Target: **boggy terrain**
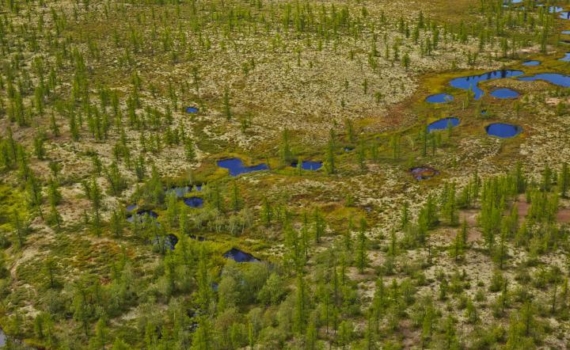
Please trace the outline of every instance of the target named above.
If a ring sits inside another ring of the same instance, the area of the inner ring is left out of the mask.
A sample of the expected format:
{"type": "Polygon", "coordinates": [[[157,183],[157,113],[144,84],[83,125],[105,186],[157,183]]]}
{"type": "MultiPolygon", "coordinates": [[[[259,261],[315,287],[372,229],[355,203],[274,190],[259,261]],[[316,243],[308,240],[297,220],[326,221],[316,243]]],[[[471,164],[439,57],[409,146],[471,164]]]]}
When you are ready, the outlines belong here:
{"type": "Polygon", "coordinates": [[[570,342],[568,266],[570,207],[570,139],[569,5],[565,2],[481,0],[439,1],[218,1],[8,0],[0,3],[0,170],[0,323],[9,348],[82,349],[495,349],[566,348],[570,342]]]}

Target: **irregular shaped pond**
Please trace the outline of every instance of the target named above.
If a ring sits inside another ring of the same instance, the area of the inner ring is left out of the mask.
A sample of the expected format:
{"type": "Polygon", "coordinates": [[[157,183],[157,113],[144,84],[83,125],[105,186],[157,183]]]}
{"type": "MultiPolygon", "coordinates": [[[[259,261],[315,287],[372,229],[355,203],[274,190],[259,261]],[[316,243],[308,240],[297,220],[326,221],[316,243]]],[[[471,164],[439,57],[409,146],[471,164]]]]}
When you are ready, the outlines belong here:
{"type": "Polygon", "coordinates": [[[183,200],[186,205],[193,208],[200,208],[202,207],[204,202],[203,198],[197,197],[192,197],[188,198],[184,198],[183,200]]]}
{"type": "Polygon", "coordinates": [[[480,99],[484,94],[483,90],[478,87],[479,82],[483,81],[513,77],[519,76],[525,73],[519,70],[498,70],[479,75],[475,75],[463,77],[452,79],[449,83],[452,87],[465,90],[469,90],[473,91],[476,100],[480,99]]]}
{"type": "Polygon", "coordinates": [[[537,60],[528,60],[530,61],[526,61],[522,63],[525,66],[537,66],[541,64],[541,62],[537,60]]]}
{"type": "Polygon", "coordinates": [[[491,136],[495,136],[501,138],[511,138],[517,136],[521,131],[522,133],[522,128],[516,125],[509,124],[505,123],[494,123],[485,127],[487,134],[491,136]]]}
{"type": "Polygon", "coordinates": [[[524,81],[530,81],[543,80],[558,86],[563,87],[570,87],[570,76],[564,75],[557,73],[543,73],[532,76],[519,78],[519,80],[524,81]]]}
{"type": "Polygon", "coordinates": [[[570,11],[563,11],[565,12],[560,12],[559,18],[567,20],[570,20],[570,11]]]}
{"type": "Polygon", "coordinates": [[[450,102],[454,100],[454,98],[452,95],[444,93],[439,93],[441,94],[436,94],[428,96],[425,100],[426,102],[431,103],[446,103],[450,102]]]}
{"type": "Polygon", "coordinates": [[[439,173],[440,172],[433,168],[425,166],[421,166],[423,167],[415,167],[410,169],[410,172],[415,179],[418,180],[424,180],[429,179],[439,174],[439,173]]]}
{"type": "Polygon", "coordinates": [[[189,106],[185,108],[185,112],[188,113],[192,114],[197,113],[198,113],[199,109],[197,107],[191,106],[189,106]]]}
{"type": "Polygon", "coordinates": [[[247,167],[244,166],[242,160],[238,158],[229,158],[231,159],[226,159],[218,161],[217,165],[222,168],[228,169],[231,176],[237,176],[244,173],[248,173],[256,171],[267,170],[270,168],[264,163],[253,166],[247,167]]]}
{"type": "Polygon", "coordinates": [[[566,35],[570,35],[570,30],[565,30],[561,32],[561,34],[566,35]]]}
{"type": "Polygon", "coordinates": [[[167,249],[170,250],[174,250],[176,245],[178,242],[178,237],[172,234],[168,234],[167,236],[161,237],[156,237],[154,238],[152,243],[159,248],[159,250],[163,251],[167,249]]]}
{"type": "Polygon", "coordinates": [[[239,263],[248,262],[259,262],[260,260],[256,258],[252,255],[236,248],[233,248],[222,255],[224,258],[231,259],[239,263]]]}
{"type": "Polygon", "coordinates": [[[559,59],[559,61],[569,62],[570,60],[570,53],[566,53],[564,57],[559,59]]]}
{"type": "Polygon", "coordinates": [[[136,215],[132,215],[126,218],[128,222],[133,222],[135,217],[137,217],[139,221],[144,221],[146,217],[151,217],[149,218],[154,219],[158,218],[158,214],[155,212],[151,210],[140,210],[136,212],[136,215]]]}
{"type": "MultiPolygon", "coordinates": [[[[319,170],[322,166],[322,162],[316,161],[302,161],[301,164],[301,168],[304,170],[309,170],[314,171],[319,170]]],[[[297,167],[298,166],[298,162],[294,161],[296,162],[291,163],[292,168],[293,167],[297,167]]]]}
{"type": "Polygon", "coordinates": [[[432,123],[427,126],[427,131],[430,132],[438,130],[444,130],[450,127],[455,127],[459,125],[460,121],[458,118],[454,117],[447,117],[449,118],[444,118],[436,121],[432,123]]]}
{"type": "Polygon", "coordinates": [[[489,94],[494,97],[500,99],[513,99],[517,98],[520,94],[516,91],[508,88],[500,88],[494,90],[489,94]]]}

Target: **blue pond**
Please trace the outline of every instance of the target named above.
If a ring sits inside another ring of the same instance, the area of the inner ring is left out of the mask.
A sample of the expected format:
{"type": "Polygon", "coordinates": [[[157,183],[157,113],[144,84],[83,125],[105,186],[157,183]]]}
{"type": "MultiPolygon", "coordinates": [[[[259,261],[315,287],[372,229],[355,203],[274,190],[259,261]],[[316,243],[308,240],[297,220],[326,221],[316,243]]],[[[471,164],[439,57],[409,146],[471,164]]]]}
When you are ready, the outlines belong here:
{"type": "Polygon", "coordinates": [[[566,35],[570,35],[570,30],[565,30],[561,32],[561,34],[566,35]]]}
{"type": "Polygon", "coordinates": [[[451,126],[451,127],[455,127],[459,125],[460,121],[458,118],[454,117],[447,117],[449,118],[444,118],[436,121],[432,123],[427,126],[427,131],[430,132],[438,130],[444,130],[451,126]]]}
{"type": "Polygon", "coordinates": [[[239,263],[248,262],[259,262],[260,260],[256,258],[252,255],[248,253],[242,251],[236,248],[233,248],[222,255],[224,258],[231,259],[239,263]]]}
{"type": "Polygon", "coordinates": [[[226,159],[218,161],[217,165],[222,168],[228,169],[231,176],[237,176],[241,174],[264,170],[268,170],[269,168],[266,164],[262,163],[254,166],[246,167],[244,166],[242,161],[238,158],[229,158],[231,159],[226,159]]]}
{"type": "Polygon", "coordinates": [[[183,200],[186,205],[193,208],[198,208],[202,207],[204,202],[203,198],[197,197],[192,197],[188,198],[184,198],[183,200]]]}
{"type": "Polygon", "coordinates": [[[431,103],[446,103],[450,102],[454,100],[454,98],[452,95],[444,93],[439,93],[441,94],[436,94],[428,96],[425,100],[426,102],[431,103]]]}
{"type": "Polygon", "coordinates": [[[513,99],[517,98],[520,94],[516,91],[508,88],[500,88],[494,90],[489,94],[494,97],[500,99],[513,99]]]}
{"type": "Polygon", "coordinates": [[[185,108],[185,112],[188,113],[192,114],[197,113],[198,113],[199,109],[197,107],[191,106],[189,106],[185,108]]]}
{"type": "Polygon", "coordinates": [[[455,88],[466,90],[472,90],[474,94],[476,100],[480,99],[484,94],[483,90],[478,87],[479,82],[483,81],[513,77],[519,76],[525,73],[521,71],[517,70],[498,70],[479,75],[475,75],[457,78],[451,80],[449,85],[455,88]]]}
{"type": "Polygon", "coordinates": [[[561,61],[570,62],[570,53],[566,53],[564,57],[559,59],[561,61]]]}
{"type": "Polygon", "coordinates": [[[537,66],[541,64],[541,62],[536,60],[529,60],[531,61],[526,61],[522,64],[525,66],[537,66]]]}
{"type": "Polygon", "coordinates": [[[510,138],[518,135],[522,130],[522,128],[516,125],[509,124],[503,123],[494,123],[489,125],[485,128],[488,135],[495,136],[501,138],[510,138]]]}
{"type": "MultiPolygon", "coordinates": [[[[304,170],[309,170],[313,171],[318,170],[322,167],[322,162],[316,161],[302,161],[301,164],[301,168],[304,170]]],[[[298,162],[294,162],[290,164],[292,167],[296,167],[298,166],[298,162]]]]}
{"type": "Polygon", "coordinates": [[[570,20],[570,11],[565,11],[560,13],[560,17],[561,19],[570,20]]]}
{"type": "Polygon", "coordinates": [[[178,237],[172,234],[168,234],[167,236],[163,237],[157,237],[153,239],[152,243],[159,248],[159,250],[163,251],[168,249],[169,250],[174,250],[175,247],[178,242],[178,237]]]}
{"type": "Polygon", "coordinates": [[[548,12],[551,13],[555,13],[562,12],[563,10],[563,8],[558,6],[549,6],[548,8],[548,12]]]}
{"type": "Polygon", "coordinates": [[[570,76],[564,75],[557,73],[543,73],[532,76],[519,78],[519,80],[524,81],[530,81],[543,80],[558,86],[563,87],[570,87],[570,76]]]}
{"type": "Polygon", "coordinates": [[[158,218],[158,214],[155,212],[151,210],[137,210],[136,215],[132,215],[127,218],[128,223],[129,222],[133,222],[135,217],[136,216],[139,220],[137,221],[144,221],[146,217],[150,217],[150,218],[154,219],[158,218]]]}

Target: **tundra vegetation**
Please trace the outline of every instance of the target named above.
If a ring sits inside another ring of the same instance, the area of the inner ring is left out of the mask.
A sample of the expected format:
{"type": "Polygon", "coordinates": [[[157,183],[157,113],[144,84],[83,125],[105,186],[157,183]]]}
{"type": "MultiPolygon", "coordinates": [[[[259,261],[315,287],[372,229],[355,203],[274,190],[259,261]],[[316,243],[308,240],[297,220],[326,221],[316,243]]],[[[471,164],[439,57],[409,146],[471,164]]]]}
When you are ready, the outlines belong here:
{"type": "Polygon", "coordinates": [[[570,40],[569,1],[454,0],[381,1],[223,0],[3,0],[0,7],[0,324],[10,349],[354,349],[504,349],[563,348],[570,347],[570,167],[570,64],[564,59],[570,40]],[[487,135],[489,125],[502,122],[518,128],[515,137],[501,138],[487,135]],[[453,79],[495,72],[490,79],[458,89],[449,84],[453,79]],[[497,99],[490,92],[505,87],[519,94],[516,99],[497,99]],[[428,131],[429,124],[453,116],[446,127],[428,131]],[[523,78],[543,73],[557,73],[555,80],[523,78]],[[428,95],[449,94],[439,103],[425,102],[428,95]],[[506,69],[522,72],[503,77],[506,69]]]}

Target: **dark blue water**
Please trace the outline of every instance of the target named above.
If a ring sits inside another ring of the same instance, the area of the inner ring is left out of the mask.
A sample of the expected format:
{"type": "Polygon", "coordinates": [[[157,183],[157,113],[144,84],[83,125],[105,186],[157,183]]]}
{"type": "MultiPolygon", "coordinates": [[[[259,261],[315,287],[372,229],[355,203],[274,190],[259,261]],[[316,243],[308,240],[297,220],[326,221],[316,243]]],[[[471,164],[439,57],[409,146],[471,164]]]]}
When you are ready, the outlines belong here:
{"type": "Polygon", "coordinates": [[[513,99],[517,98],[520,94],[516,91],[508,88],[500,88],[494,90],[489,94],[494,97],[500,99],[513,99]]]}
{"type": "Polygon", "coordinates": [[[519,76],[525,73],[521,71],[517,70],[498,70],[479,75],[475,75],[457,78],[451,80],[449,85],[455,88],[466,90],[472,90],[474,94],[476,100],[480,99],[484,94],[483,90],[478,87],[479,82],[483,81],[506,78],[519,76]]]}
{"type": "Polygon", "coordinates": [[[430,132],[438,130],[444,130],[451,126],[451,127],[455,127],[459,125],[460,121],[458,118],[454,117],[447,117],[449,118],[444,118],[436,121],[432,123],[427,126],[427,131],[430,132]]]}
{"type": "Polygon", "coordinates": [[[488,135],[495,136],[501,138],[511,138],[518,135],[522,130],[522,128],[516,125],[509,124],[503,123],[494,123],[489,125],[485,128],[488,135]]]}
{"type": "Polygon", "coordinates": [[[561,12],[559,16],[561,19],[570,20],[570,11],[563,11],[565,12],[561,12]]]}
{"type": "Polygon", "coordinates": [[[168,234],[167,236],[161,237],[155,237],[152,242],[154,245],[158,246],[160,250],[174,250],[176,245],[178,242],[178,237],[172,234],[168,234]]]}
{"type": "MultiPolygon", "coordinates": [[[[316,161],[302,161],[301,166],[302,169],[305,170],[309,170],[314,171],[319,170],[322,166],[322,162],[316,161]]],[[[290,164],[292,167],[296,167],[298,166],[298,162],[294,162],[290,164]]]]}
{"type": "Polygon", "coordinates": [[[136,215],[132,215],[127,218],[128,223],[129,222],[133,222],[135,217],[136,216],[139,220],[140,221],[144,221],[145,217],[149,217],[153,219],[157,219],[159,215],[155,212],[151,210],[140,210],[136,212],[136,215]]]}
{"type": "Polygon", "coordinates": [[[519,78],[519,80],[524,81],[530,81],[543,80],[558,86],[563,87],[570,87],[570,76],[556,73],[542,73],[532,76],[519,78]]]}
{"type": "Polygon", "coordinates": [[[254,166],[246,167],[244,166],[242,161],[238,158],[231,158],[227,159],[221,160],[217,162],[218,166],[222,168],[228,169],[231,176],[237,176],[241,174],[264,170],[268,170],[270,168],[266,164],[262,163],[254,166]]]}
{"type": "Polygon", "coordinates": [[[259,262],[260,260],[256,258],[252,255],[248,253],[242,251],[236,248],[233,248],[222,255],[226,258],[231,259],[239,263],[248,262],[259,262]]]}
{"type": "Polygon", "coordinates": [[[202,207],[204,202],[203,198],[197,197],[192,197],[188,198],[184,198],[183,200],[186,205],[193,208],[200,208],[202,207]]]}
{"type": "Polygon", "coordinates": [[[431,103],[446,103],[450,102],[454,100],[454,98],[452,95],[444,93],[439,93],[441,94],[436,94],[428,96],[425,100],[426,102],[431,103]]]}
{"type": "Polygon", "coordinates": [[[189,106],[185,108],[186,113],[195,114],[193,113],[198,113],[199,109],[197,107],[191,106],[189,106]]]}
{"type": "Polygon", "coordinates": [[[566,53],[564,57],[558,60],[568,62],[570,61],[570,53],[566,53]]]}
{"type": "Polygon", "coordinates": [[[537,66],[541,64],[541,62],[537,60],[529,60],[531,61],[527,61],[522,64],[525,66],[537,66]]]}
{"type": "Polygon", "coordinates": [[[439,174],[437,170],[430,167],[424,167],[426,166],[422,167],[418,167],[412,168],[411,167],[410,172],[415,179],[418,180],[424,180],[429,179],[439,174]]]}

